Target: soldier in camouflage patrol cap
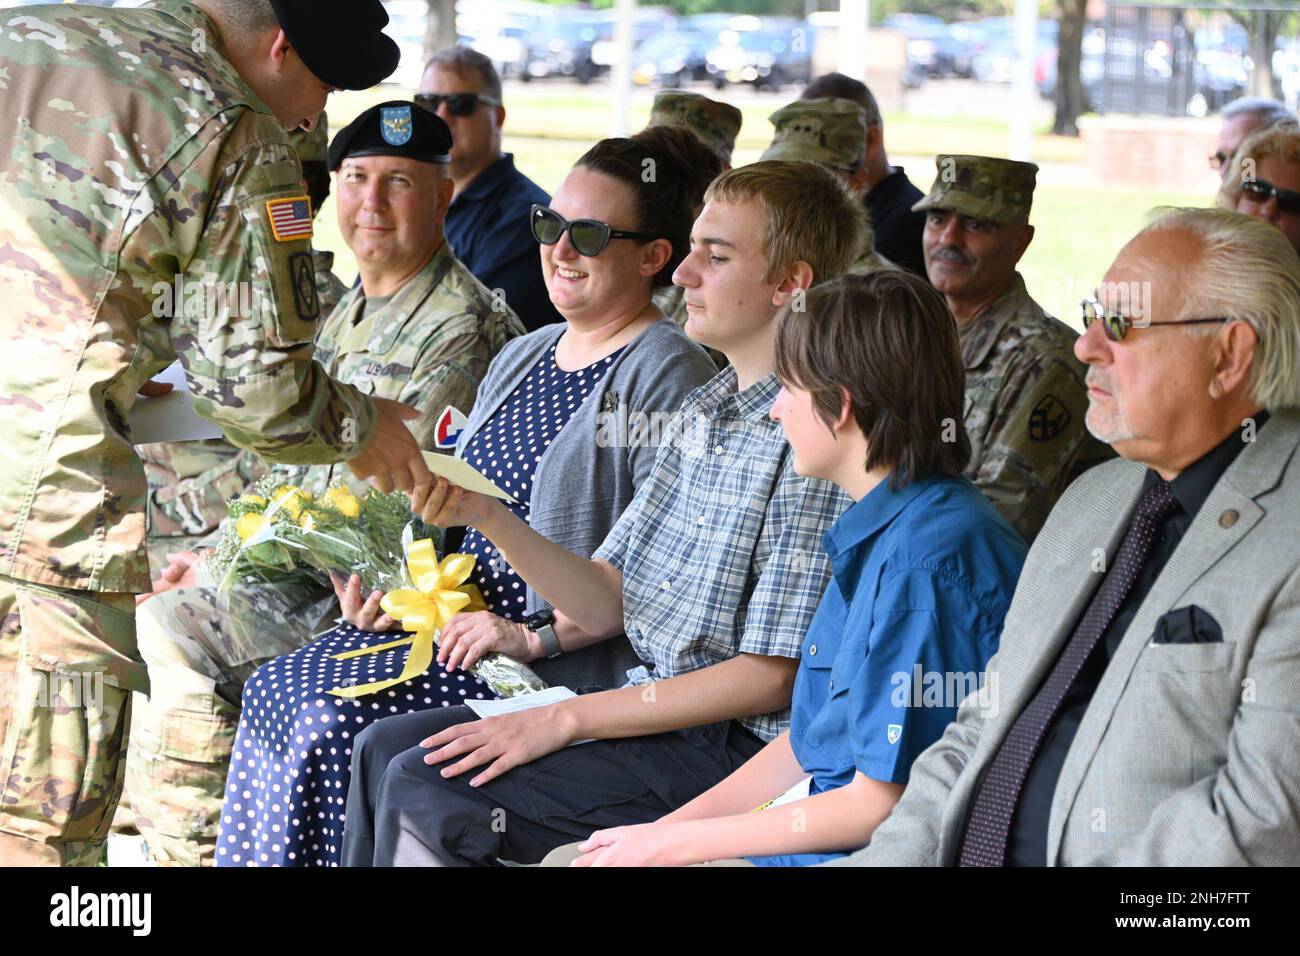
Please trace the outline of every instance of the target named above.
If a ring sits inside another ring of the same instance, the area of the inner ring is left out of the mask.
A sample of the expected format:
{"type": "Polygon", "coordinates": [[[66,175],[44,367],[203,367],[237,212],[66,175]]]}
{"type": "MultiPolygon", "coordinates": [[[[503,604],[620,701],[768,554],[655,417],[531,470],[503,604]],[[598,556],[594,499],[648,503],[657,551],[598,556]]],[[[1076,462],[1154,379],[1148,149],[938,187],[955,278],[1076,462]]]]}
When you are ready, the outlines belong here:
{"type": "Polygon", "coordinates": [[[729,104],[713,100],[698,93],[678,91],[667,91],[656,94],[647,126],[682,126],[689,129],[717,151],[723,160],[724,170],[730,168],[735,142],[742,123],[742,115],[739,109],[729,104]]]}
{"type": "MultiPolygon", "coordinates": [[[[316,358],[330,374],[368,394],[394,399],[421,409],[422,416],[410,425],[422,447],[438,448],[437,424],[447,406],[468,413],[490,361],[509,340],[525,332],[518,318],[456,259],[442,235],[453,185],[444,158],[451,141],[445,122],[424,109],[394,100],[371,108],[336,136],[331,161],[339,171],[337,202],[341,231],[357,255],[363,282],[346,295],[317,335],[316,358]],[[376,215],[393,234],[409,235],[415,242],[378,244],[358,224],[374,223],[376,215]],[[409,276],[394,289],[382,284],[394,276],[409,276]],[[385,199],[384,189],[415,197],[385,199]],[[401,145],[384,143],[387,133],[401,145]]],[[[149,666],[152,696],[136,695],[127,763],[127,792],[132,812],[154,860],[160,864],[211,865],[230,754],[238,723],[243,682],[262,662],[299,648],[299,637],[271,626],[255,631],[230,627],[227,601],[242,604],[242,619],[254,614],[270,623],[288,613],[318,622],[324,606],[333,617],[338,611],[331,590],[275,592],[265,587],[234,586],[227,598],[204,580],[201,586],[168,591],[143,602],[136,613],[141,652],[149,666]]],[[[317,495],[340,475],[340,468],[275,466],[274,476],[317,495]]]]}
{"type": "Polygon", "coordinates": [[[1081,471],[1113,454],[1087,432],[1084,420],[1088,402],[1084,378],[1086,370],[1073,353],[1076,332],[1048,315],[1030,298],[1016,265],[1034,236],[1028,221],[1037,166],[990,157],[938,156],[938,176],[931,192],[912,208],[927,211],[923,245],[929,280],[944,296],[957,322],[966,376],[965,422],[973,453],[966,473],[1027,542],[1032,542],[1063,490],[1081,471]]]}
{"type": "MultiPolygon", "coordinates": [[[[147,545],[153,578],[169,567],[171,554],[189,555],[217,527],[226,514],[226,502],[266,474],[266,462],[253,452],[240,450],[222,438],[136,446],[150,487],[147,508],[147,545]]],[[[327,166],[328,118],[323,112],[312,130],[295,129],[288,134],[302,167],[302,182],[315,219],[330,190],[330,174],[327,166]]],[[[334,253],[312,248],[312,255],[321,321],[326,320],[348,288],[332,272],[334,253]]]]}
{"type": "MultiPolygon", "coordinates": [[[[860,202],[867,193],[867,181],[864,163],[867,114],[861,105],[851,100],[839,98],[799,99],[781,108],[768,118],[775,128],[772,142],[759,160],[797,160],[818,163],[835,172],[860,202]]],[[[863,249],[848,270],[851,275],[899,268],[875,250],[874,237],[869,222],[864,232],[863,249]]]]}
{"type": "Polygon", "coordinates": [[[334,68],[330,36],[314,28],[306,0],[200,0],[126,10],[55,5],[0,10],[0,67],[8,121],[0,129],[0,331],[12,350],[0,367],[0,425],[8,466],[0,477],[0,685],[12,690],[0,703],[0,864],[87,864],[97,862],[120,794],[131,691],[148,689],[134,634],[133,594],[150,589],[145,537],[146,478],[132,445],[128,417],[140,386],[179,357],[201,414],[219,423],[231,441],[275,459],[307,463],[347,460],[360,472],[407,488],[430,477],[399,411],[329,378],[311,359],[317,314],[299,167],[284,130],[315,121],[331,88],[366,88],[394,70],[399,51],[380,31],[387,18],[377,0],[329,1],[331,29],[345,34],[357,54],[334,68]],[[103,679],[93,709],[50,701],[68,674],[103,679]],[[165,293],[178,280],[225,293],[218,307],[189,309],[165,293]]]}

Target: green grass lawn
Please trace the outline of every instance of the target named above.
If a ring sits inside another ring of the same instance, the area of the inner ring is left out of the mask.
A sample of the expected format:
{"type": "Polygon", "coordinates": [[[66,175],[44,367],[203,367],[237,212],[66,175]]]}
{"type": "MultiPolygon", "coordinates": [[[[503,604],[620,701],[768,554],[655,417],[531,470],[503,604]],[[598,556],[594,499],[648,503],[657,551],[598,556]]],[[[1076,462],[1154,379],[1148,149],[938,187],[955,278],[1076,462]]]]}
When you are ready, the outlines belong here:
{"type": "MultiPolygon", "coordinates": [[[[1078,300],[1092,291],[1125,241],[1138,230],[1147,211],[1157,205],[1205,205],[1210,196],[1168,193],[1125,187],[1077,187],[1060,184],[1070,176],[1054,175],[1052,185],[1040,185],[1036,191],[1032,219],[1037,234],[1020,265],[1030,291],[1045,309],[1077,327],[1078,300]]],[[[546,190],[554,191],[578,157],[595,141],[608,134],[612,109],[607,91],[532,84],[523,101],[507,117],[504,147],[514,154],[517,166],[546,190]]],[[[890,156],[925,157],[923,166],[909,158],[907,171],[919,188],[927,189],[933,169],[929,157],[941,151],[1005,156],[1009,136],[1007,124],[984,118],[946,118],[887,115],[885,119],[890,156]]],[[[756,160],[767,144],[770,127],[765,117],[784,100],[773,98],[742,105],[744,120],[734,157],[737,166],[756,160]]],[[[328,201],[317,220],[316,245],[336,252],[336,271],[349,285],[356,275],[355,262],[339,235],[332,201],[328,201]]],[[[1034,156],[1040,166],[1082,163],[1082,146],[1078,140],[1041,134],[1035,137],[1034,156]]],[[[393,89],[336,95],[331,101],[331,127],[335,131],[368,105],[401,95],[393,89]]],[[[647,119],[650,99],[644,91],[636,91],[629,118],[630,129],[640,128],[647,119]]]]}

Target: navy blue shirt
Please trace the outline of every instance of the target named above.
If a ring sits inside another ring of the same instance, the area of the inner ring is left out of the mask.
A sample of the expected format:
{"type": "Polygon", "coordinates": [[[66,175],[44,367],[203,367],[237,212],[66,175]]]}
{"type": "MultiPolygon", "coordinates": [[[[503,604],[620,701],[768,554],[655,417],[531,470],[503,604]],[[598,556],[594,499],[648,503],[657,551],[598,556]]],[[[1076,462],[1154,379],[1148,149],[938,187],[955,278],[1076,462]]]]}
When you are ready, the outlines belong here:
{"type": "MultiPolygon", "coordinates": [[[[930,476],[895,490],[886,479],[848,510],[823,537],[833,575],[806,635],[793,692],[790,745],[803,770],[811,775],[809,796],[850,784],[858,772],[876,781],[905,784],[915,757],[940,738],[964,697],[983,690],[982,672],[998,646],[1003,622],[1028,549],[1018,535],[970,482],[962,477],[930,476]]],[[[845,853],[813,853],[750,858],[758,865],[808,865],[841,856],[845,853]]]]}
{"type": "Polygon", "coordinates": [[[875,237],[875,250],[897,265],[927,279],[922,244],[922,237],[926,217],[924,212],[913,212],[911,207],[925,196],[906,176],[903,167],[893,167],[893,172],[870,190],[864,200],[875,237]]]}
{"type": "Polygon", "coordinates": [[[548,204],[551,198],[538,186],[515,168],[511,154],[506,153],[481,172],[451,203],[446,217],[445,234],[455,255],[488,290],[503,289],[505,301],[529,331],[563,319],[550,302],[541,269],[539,247],[530,230],[530,210],[533,203],[548,204]]]}

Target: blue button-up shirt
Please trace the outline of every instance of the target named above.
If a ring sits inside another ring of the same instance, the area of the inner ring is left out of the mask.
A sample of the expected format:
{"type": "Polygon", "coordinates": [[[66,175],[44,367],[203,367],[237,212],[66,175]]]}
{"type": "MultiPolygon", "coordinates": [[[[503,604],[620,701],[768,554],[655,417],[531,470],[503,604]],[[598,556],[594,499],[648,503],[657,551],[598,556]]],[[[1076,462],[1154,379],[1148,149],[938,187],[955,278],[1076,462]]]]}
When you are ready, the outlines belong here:
{"type": "MultiPolygon", "coordinates": [[[[974,692],[990,694],[981,682],[985,665],[997,650],[1003,619],[1012,597],[1027,549],[1017,534],[968,480],[933,475],[898,489],[883,481],[836,522],[823,539],[834,573],[804,641],[793,695],[790,742],[800,766],[812,776],[810,795],[848,785],[858,772],[877,781],[906,784],[913,760],[941,737],[963,698],[974,692]]],[[[753,862],[766,865],[810,865],[843,853],[756,857],[753,862]]]]}
{"type": "Polygon", "coordinates": [[[539,249],[530,229],[530,210],[533,203],[548,204],[551,198],[538,186],[515,168],[511,154],[505,153],[485,169],[453,200],[446,215],[445,234],[457,258],[490,290],[502,290],[504,300],[530,331],[562,319],[550,301],[541,269],[539,249]]]}

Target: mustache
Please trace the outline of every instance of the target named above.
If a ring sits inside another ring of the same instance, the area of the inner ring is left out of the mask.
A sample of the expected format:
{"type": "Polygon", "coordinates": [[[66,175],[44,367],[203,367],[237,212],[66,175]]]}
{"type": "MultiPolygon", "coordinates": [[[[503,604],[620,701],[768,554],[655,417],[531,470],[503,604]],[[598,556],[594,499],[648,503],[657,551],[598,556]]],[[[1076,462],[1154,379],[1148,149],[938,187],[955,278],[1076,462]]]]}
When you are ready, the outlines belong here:
{"type": "Polygon", "coordinates": [[[1085,387],[1095,387],[1114,394],[1115,390],[1114,384],[1109,375],[1094,368],[1090,368],[1085,377],[1085,387]]]}
{"type": "Polygon", "coordinates": [[[944,246],[937,249],[930,256],[931,261],[953,261],[968,265],[973,265],[973,257],[959,249],[955,247],[944,246]]]}

